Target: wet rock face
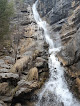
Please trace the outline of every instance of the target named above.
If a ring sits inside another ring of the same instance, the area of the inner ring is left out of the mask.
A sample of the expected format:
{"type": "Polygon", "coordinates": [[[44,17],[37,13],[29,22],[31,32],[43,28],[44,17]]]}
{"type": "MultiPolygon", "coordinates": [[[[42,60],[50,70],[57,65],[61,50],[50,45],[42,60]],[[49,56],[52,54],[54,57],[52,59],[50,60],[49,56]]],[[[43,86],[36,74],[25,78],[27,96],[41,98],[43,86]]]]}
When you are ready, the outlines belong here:
{"type": "Polygon", "coordinates": [[[55,34],[59,33],[58,34],[61,40],[61,42],[60,42],[62,46],[63,46],[61,50],[57,55],[57,56],[59,60],[66,69],[66,74],[68,77],[68,83],[69,83],[71,88],[75,95],[80,98],[80,66],[79,68],[80,64],[80,0],[39,0],[38,6],[38,10],[41,16],[45,21],[45,18],[50,25],[50,30],[51,38],[53,38],[55,44],[58,44],[55,42],[59,42],[55,39],[55,34]]]}

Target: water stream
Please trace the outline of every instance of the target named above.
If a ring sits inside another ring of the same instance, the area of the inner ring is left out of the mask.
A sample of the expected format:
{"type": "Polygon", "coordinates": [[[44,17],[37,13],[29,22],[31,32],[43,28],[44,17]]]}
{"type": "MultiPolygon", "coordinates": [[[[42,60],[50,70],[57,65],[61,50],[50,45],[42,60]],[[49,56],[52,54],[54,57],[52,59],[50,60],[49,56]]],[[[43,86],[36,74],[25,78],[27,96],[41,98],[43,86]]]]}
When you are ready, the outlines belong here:
{"type": "Polygon", "coordinates": [[[57,47],[53,46],[55,45],[53,40],[50,37],[49,33],[47,29],[47,23],[41,19],[37,10],[37,6],[38,0],[33,4],[32,11],[33,9],[33,12],[34,18],[38,25],[38,26],[44,30],[44,37],[46,41],[49,45],[49,53],[50,55],[48,63],[50,71],[50,77],[48,81],[46,82],[41,91],[39,95],[39,100],[37,104],[35,105],[38,106],[80,106],[80,105],[77,100],[73,97],[72,93],[69,91],[66,81],[64,77],[64,69],[60,64],[60,63],[57,58],[56,55],[57,52],[61,50],[59,49],[62,47],[57,47]]]}

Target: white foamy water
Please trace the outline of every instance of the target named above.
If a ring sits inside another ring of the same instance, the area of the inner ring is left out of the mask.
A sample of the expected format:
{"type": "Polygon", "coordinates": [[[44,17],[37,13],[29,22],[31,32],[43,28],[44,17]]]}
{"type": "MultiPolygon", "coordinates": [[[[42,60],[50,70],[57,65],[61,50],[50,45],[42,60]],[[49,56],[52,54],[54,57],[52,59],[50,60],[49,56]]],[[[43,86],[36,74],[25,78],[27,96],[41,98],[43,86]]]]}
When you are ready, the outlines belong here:
{"type": "Polygon", "coordinates": [[[50,71],[50,77],[48,81],[46,82],[41,91],[39,95],[39,100],[37,104],[35,105],[38,106],[80,106],[79,102],[74,98],[72,94],[69,90],[65,79],[64,76],[64,69],[60,64],[60,63],[56,57],[56,53],[59,52],[61,47],[57,47],[57,48],[54,47],[54,43],[52,39],[50,37],[49,33],[47,29],[47,23],[41,19],[39,15],[37,10],[37,6],[38,0],[33,5],[33,7],[32,8],[35,21],[37,22],[38,26],[44,30],[44,37],[46,40],[46,41],[49,45],[49,51],[50,55],[48,63],[50,71]]]}

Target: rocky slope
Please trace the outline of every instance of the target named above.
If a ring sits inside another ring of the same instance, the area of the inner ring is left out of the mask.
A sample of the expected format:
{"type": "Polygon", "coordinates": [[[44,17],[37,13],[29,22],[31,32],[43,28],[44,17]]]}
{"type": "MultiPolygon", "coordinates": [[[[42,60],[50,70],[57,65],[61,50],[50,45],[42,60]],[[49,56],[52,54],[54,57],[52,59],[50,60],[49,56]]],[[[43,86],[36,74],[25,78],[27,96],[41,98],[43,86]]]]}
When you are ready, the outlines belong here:
{"type": "MultiPolygon", "coordinates": [[[[80,0],[39,0],[38,9],[38,10],[40,14],[43,18],[45,20],[50,24],[50,31],[53,39],[55,38],[55,34],[58,33],[59,37],[60,35],[62,45],[62,49],[61,52],[58,53],[57,56],[59,59],[59,60],[65,68],[66,69],[65,74],[66,74],[66,78],[71,89],[76,96],[80,98],[80,0]]],[[[56,38],[54,41],[55,42],[57,42],[56,38]]]]}
{"type": "Polygon", "coordinates": [[[25,2],[15,1],[15,13],[13,18],[12,19],[10,28],[14,29],[12,33],[12,46],[10,55],[2,56],[0,59],[0,106],[29,106],[34,104],[35,98],[37,98],[36,93],[34,93],[36,89],[38,89],[41,87],[48,76],[49,75],[48,70],[48,62],[47,64],[48,58],[48,54],[47,52],[48,46],[44,41],[42,34],[43,33],[41,29],[39,29],[33,17],[32,11],[32,7],[33,1],[29,0],[25,2]]]}

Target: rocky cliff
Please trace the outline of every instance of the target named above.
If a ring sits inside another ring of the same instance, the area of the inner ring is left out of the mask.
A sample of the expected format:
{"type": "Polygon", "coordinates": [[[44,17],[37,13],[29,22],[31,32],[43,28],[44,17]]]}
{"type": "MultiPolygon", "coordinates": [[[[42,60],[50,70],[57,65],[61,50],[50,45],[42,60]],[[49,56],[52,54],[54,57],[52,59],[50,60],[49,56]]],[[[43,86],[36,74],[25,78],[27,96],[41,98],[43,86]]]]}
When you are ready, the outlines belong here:
{"type": "MultiPolygon", "coordinates": [[[[80,1],[78,0],[39,0],[38,6],[38,10],[42,18],[47,21],[50,25],[50,30],[53,40],[54,38],[56,33],[58,33],[61,39],[62,47],[61,53],[60,51],[57,55],[57,56],[59,59],[59,60],[65,68],[66,70],[65,72],[68,78],[67,79],[70,86],[70,87],[75,95],[80,98],[80,1]]],[[[56,39],[53,41],[56,42],[56,39]]]]}
{"type": "Polygon", "coordinates": [[[47,52],[48,46],[44,41],[42,34],[43,32],[42,30],[38,28],[38,26],[35,21],[33,16],[32,9],[33,0],[22,1],[14,0],[14,15],[11,19],[10,27],[12,30],[11,37],[12,43],[11,50],[10,54],[5,53],[7,54],[4,56],[0,57],[0,106],[28,106],[32,104],[33,105],[35,100],[37,99],[37,94],[36,96],[35,90],[40,88],[43,84],[46,79],[46,77],[47,79],[49,74],[48,67],[48,54],[47,52]]]}
{"type": "MultiPolygon", "coordinates": [[[[34,0],[23,0],[25,1],[14,0],[15,7],[14,8],[15,12],[14,17],[11,18],[11,21],[10,28],[13,29],[11,34],[12,44],[11,48],[10,49],[10,53],[6,54],[6,56],[2,56],[0,59],[0,105],[3,106],[33,106],[37,98],[37,93],[36,89],[39,89],[43,84],[49,74],[48,66],[47,61],[48,63],[48,46],[44,41],[44,39],[42,35],[43,33],[42,29],[39,28],[34,19],[32,11],[32,4],[36,1],[34,0]]],[[[39,0],[38,4],[38,8],[37,8],[41,17],[49,23],[49,28],[48,28],[52,39],[54,40],[55,44],[55,46],[59,45],[63,45],[61,50],[57,55],[58,58],[61,63],[65,68],[65,76],[71,89],[76,96],[80,98],[80,32],[80,5],[80,1],[78,0],[39,0]],[[56,37],[57,36],[62,39],[55,39],[56,37]]]]}

